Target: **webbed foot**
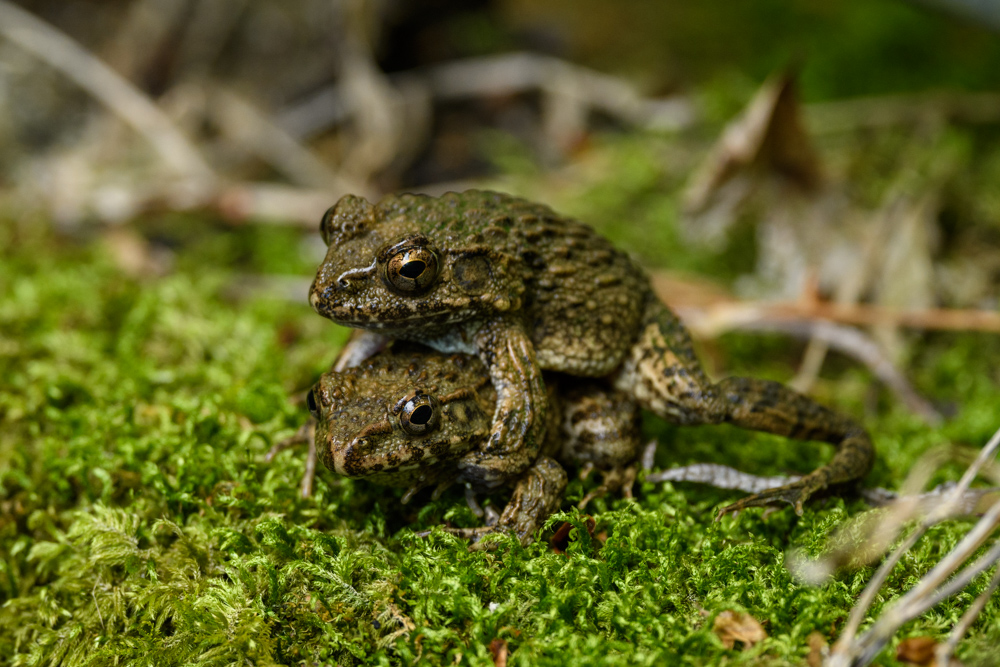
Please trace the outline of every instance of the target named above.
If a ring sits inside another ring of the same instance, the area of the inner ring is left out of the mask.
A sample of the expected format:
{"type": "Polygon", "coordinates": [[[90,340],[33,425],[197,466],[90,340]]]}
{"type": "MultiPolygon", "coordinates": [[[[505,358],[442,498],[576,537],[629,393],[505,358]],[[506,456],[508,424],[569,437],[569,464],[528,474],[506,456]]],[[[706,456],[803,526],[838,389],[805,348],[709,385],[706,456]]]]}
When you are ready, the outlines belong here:
{"type": "Polygon", "coordinates": [[[819,475],[814,473],[791,483],[748,496],[719,510],[715,520],[717,521],[729,513],[734,513],[752,507],[780,505],[784,502],[792,505],[797,515],[802,516],[804,503],[814,494],[827,488],[828,482],[825,475],[819,475]]]}
{"type": "MultiPolygon", "coordinates": [[[[627,498],[633,498],[633,487],[637,473],[636,465],[626,467],[616,467],[606,471],[601,471],[602,479],[600,485],[585,495],[578,504],[578,508],[582,510],[594,499],[621,490],[623,496],[627,498]]],[[[581,474],[581,478],[585,478],[585,475],[581,474]]]]}
{"type": "MultiPolygon", "coordinates": [[[[494,524],[475,528],[443,528],[447,533],[472,541],[471,550],[490,549],[494,543],[481,544],[482,537],[492,533],[513,533],[524,546],[532,541],[534,534],[543,526],[546,519],[559,508],[567,480],[566,473],[558,463],[547,457],[541,457],[518,479],[510,500],[494,524]]],[[[422,536],[429,535],[429,530],[418,534],[422,536]]]]}

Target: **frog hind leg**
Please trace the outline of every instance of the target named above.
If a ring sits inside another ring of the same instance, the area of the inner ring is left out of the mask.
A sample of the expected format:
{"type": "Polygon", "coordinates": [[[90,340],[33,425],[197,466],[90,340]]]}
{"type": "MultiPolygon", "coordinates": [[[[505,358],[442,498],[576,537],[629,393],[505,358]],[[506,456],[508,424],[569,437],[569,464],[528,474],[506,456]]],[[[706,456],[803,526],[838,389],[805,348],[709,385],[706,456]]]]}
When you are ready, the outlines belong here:
{"type": "Polygon", "coordinates": [[[476,549],[489,548],[488,545],[481,545],[480,540],[486,535],[493,533],[514,533],[523,545],[527,545],[549,516],[559,509],[567,482],[567,476],[564,470],[555,460],[542,456],[515,482],[513,495],[494,525],[468,529],[444,529],[450,533],[474,542],[471,548],[476,549]]]}
{"type": "Polygon", "coordinates": [[[637,473],[637,467],[634,465],[613,467],[609,469],[600,471],[601,477],[601,484],[585,495],[577,505],[578,509],[584,510],[592,500],[620,490],[623,496],[630,499],[633,497],[633,488],[637,473]]]}
{"type": "Polygon", "coordinates": [[[646,311],[643,330],[615,379],[617,388],[629,391],[643,406],[669,421],[681,425],[694,425],[728,423],[743,428],[771,433],[794,439],[826,441],[837,446],[837,451],[828,464],[792,483],[749,496],[723,509],[719,515],[754,506],[790,503],[800,515],[804,502],[815,493],[833,485],[855,481],[868,473],[874,461],[874,447],[866,431],[853,421],[776,382],[756,379],[733,377],[712,384],[701,368],[694,354],[689,335],[675,315],[659,302],[651,302],[646,311]]]}
{"type": "Polygon", "coordinates": [[[561,420],[557,428],[551,429],[558,442],[559,462],[581,465],[580,478],[585,479],[595,470],[601,477],[600,485],[585,495],[578,505],[579,509],[584,509],[592,499],[619,491],[630,499],[637,471],[636,462],[640,452],[641,417],[639,406],[629,394],[613,389],[601,381],[581,378],[560,376],[558,380],[561,420]]]}

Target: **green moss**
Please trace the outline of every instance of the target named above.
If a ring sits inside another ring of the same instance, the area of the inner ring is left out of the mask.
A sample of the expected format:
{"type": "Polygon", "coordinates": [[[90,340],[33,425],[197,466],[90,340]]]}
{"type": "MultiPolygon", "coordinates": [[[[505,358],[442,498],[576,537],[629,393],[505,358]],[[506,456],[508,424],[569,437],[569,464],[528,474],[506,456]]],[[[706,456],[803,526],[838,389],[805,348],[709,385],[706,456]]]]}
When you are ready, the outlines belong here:
{"type": "MultiPolygon", "coordinates": [[[[313,499],[297,498],[302,452],[286,451],[267,467],[262,454],[297,428],[305,413],[292,400],[331,363],[347,333],[300,306],[253,297],[230,301],[232,279],[247,271],[300,271],[296,242],[285,233],[249,227],[245,235],[210,226],[175,240],[178,271],[166,277],[136,281],[121,274],[95,244],[73,245],[40,226],[3,221],[0,230],[0,440],[0,665],[445,664],[492,665],[488,646],[495,637],[508,641],[511,665],[801,664],[810,631],[834,638],[871,570],[842,573],[822,588],[798,583],[784,566],[790,549],[817,554],[839,524],[865,508],[858,500],[833,499],[812,504],[801,519],[784,510],[764,518],[756,511],[714,522],[714,511],[735,494],[691,485],[638,485],[636,500],[600,499],[593,504],[598,541],[575,510],[552,517],[549,528],[567,520],[576,527],[566,555],[555,554],[544,541],[523,548],[504,536],[493,553],[469,553],[464,543],[436,530],[424,539],[414,533],[448,520],[459,526],[476,522],[458,492],[404,506],[395,491],[321,474],[313,499]],[[763,623],[770,638],[747,651],[726,650],[711,630],[714,616],[725,609],[745,610],[763,623]]],[[[979,447],[996,427],[997,379],[980,361],[999,344],[993,337],[951,334],[921,344],[914,378],[921,389],[958,406],[958,415],[939,430],[924,427],[888,400],[866,418],[880,450],[872,483],[897,485],[922,452],[953,440],[979,447]]],[[[658,466],[713,460],[761,473],[810,470],[830,455],[828,446],[794,446],[779,439],[726,428],[682,429],[649,419],[647,433],[661,439],[658,466]]],[[[594,220],[670,221],[671,200],[656,187],[670,176],[641,164],[629,172],[625,197],[596,189],[579,206],[591,206],[594,220]]],[[[796,358],[774,339],[730,335],[717,344],[728,370],[786,379],[796,358]]],[[[873,612],[916,580],[969,526],[960,522],[936,527],[894,574],[873,612]]],[[[870,376],[845,362],[820,387],[820,395],[855,414],[864,414],[870,376]]],[[[904,633],[942,636],[985,582],[907,626],[904,633]]],[[[966,657],[995,643],[998,603],[993,601],[962,648],[966,657]]],[[[665,263],[681,242],[666,222],[644,249],[665,263]]],[[[717,256],[688,254],[690,266],[711,267],[717,256]]],[[[564,508],[592,487],[573,481],[564,508]]],[[[626,243],[640,233],[621,229],[626,243]]]]}

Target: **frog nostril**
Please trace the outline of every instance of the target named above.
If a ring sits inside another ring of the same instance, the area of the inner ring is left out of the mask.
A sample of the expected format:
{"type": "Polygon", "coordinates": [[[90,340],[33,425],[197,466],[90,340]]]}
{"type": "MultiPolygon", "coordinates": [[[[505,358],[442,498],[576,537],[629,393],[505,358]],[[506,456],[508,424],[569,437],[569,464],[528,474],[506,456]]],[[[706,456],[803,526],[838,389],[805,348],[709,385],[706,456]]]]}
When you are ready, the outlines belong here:
{"type": "Polygon", "coordinates": [[[359,285],[359,281],[342,275],[336,279],[334,286],[334,291],[343,293],[344,292],[352,292],[357,290],[359,285]]]}
{"type": "Polygon", "coordinates": [[[334,290],[341,292],[356,291],[363,280],[358,276],[353,276],[346,272],[336,278],[334,285],[334,290]]]}

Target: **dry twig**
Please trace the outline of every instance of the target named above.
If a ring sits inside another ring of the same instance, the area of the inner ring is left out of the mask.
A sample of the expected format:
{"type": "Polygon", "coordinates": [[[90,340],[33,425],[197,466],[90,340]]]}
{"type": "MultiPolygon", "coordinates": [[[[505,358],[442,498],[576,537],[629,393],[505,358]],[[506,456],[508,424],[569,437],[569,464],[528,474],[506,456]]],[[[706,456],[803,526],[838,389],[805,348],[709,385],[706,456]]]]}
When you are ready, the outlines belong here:
{"type": "Polygon", "coordinates": [[[7,0],[0,0],[0,34],[61,72],[84,89],[148,140],[168,165],[181,176],[206,186],[214,181],[215,177],[213,170],[164,113],[143,93],[67,35],[7,0]]]}
{"type": "MultiPolygon", "coordinates": [[[[218,84],[212,84],[211,100],[208,106],[220,131],[240,146],[249,150],[281,172],[295,184],[309,188],[328,189],[338,193],[352,193],[364,196],[371,196],[372,192],[364,183],[348,179],[340,175],[246,100],[234,92],[225,89],[218,84]]],[[[330,202],[334,200],[335,195],[331,195],[330,202]]]]}
{"type": "MultiPolygon", "coordinates": [[[[422,87],[430,97],[438,101],[449,101],[516,94],[540,90],[544,93],[562,94],[570,89],[577,103],[588,110],[601,111],[631,124],[652,129],[680,129],[691,125],[696,117],[690,100],[682,98],[656,99],[644,98],[629,84],[621,79],[547,56],[530,53],[510,53],[455,61],[389,76],[389,80],[396,89],[422,87]]],[[[346,121],[354,111],[341,84],[337,84],[316,92],[314,96],[279,113],[278,121],[292,136],[310,136],[346,121]]]]}
{"type": "Polygon", "coordinates": [[[652,483],[659,483],[664,481],[701,483],[724,489],[738,490],[748,493],[759,493],[766,490],[779,487],[798,480],[800,476],[783,476],[763,477],[743,472],[731,467],[720,464],[699,463],[669,469],[647,475],[644,481],[652,483]]]}
{"type": "MultiPolygon", "coordinates": [[[[738,301],[719,289],[704,289],[661,272],[653,275],[653,286],[659,296],[678,313],[695,336],[712,339],[729,330],[774,331],[819,341],[863,363],[876,377],[890,388],[909,409],[931,423],[939,423],[942,417],[929,402],[920,396],[901,372],[889,361],[875,342],[861,331],[835,323],[830,317],[818,316],[814,313],[838,312],[844,308],[818,302],[775,303],[738,301]]],[[[848,305],[849,309],[866,308],[848,305]]]]}
{"type": "Polygon", "coordinates": [[[993,457],[1000,444],[1000,430],[998,430],[983,449],[950,494],[930,511],[907,538],[880,566],[859,599],[830,655],[829,667],[851,667],[868,664],[886,644],[899,627],[965,587],[979,574],[1000,561],[1000,543],[995,544],[987,553],[956,576],[948,580],[985,541],[1000,524],[1000,501],[996,502],[958,545],[910,591],[895,601],[861,637],[856,636],[861,623],[890,572],[929,527],[952,515],[964,494],[982,466],[993,457]]]}

